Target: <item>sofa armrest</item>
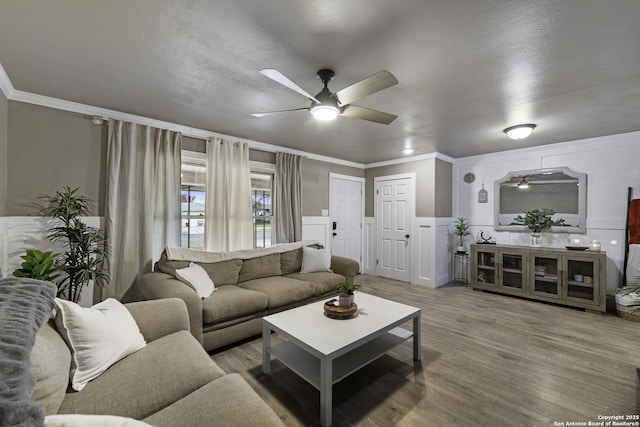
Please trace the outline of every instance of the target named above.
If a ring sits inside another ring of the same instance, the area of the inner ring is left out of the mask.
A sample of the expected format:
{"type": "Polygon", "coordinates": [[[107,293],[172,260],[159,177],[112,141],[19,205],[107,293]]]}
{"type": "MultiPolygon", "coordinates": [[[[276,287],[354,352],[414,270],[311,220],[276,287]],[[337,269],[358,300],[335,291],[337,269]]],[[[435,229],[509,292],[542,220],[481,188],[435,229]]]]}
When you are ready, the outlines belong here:
{"type": "Polygon", "coordinates": [[[352,259],[344,257],[338,256],[331,256],[331,270],[335,273],[340,274],[344,276],[348,279],[353,279],[353,277],[359,273],[360,266],[358,262],[352,259]]]}
{"type": "Polygon", "coordinates": [[[151,300],[171,298],[178,298],[184,301],[187,308],[189,320],[189,328],[193,336],[203,345],[203,322],[202,303],[200,298],[192,288],[168,274],[157,272],[145,273],[140,280],[140,287],[142,294],[147,300],[151,300]]]}
{"type": "Polygon", "coordinates": [[[149,342],[164,336],[183,330],[190,332],[188,312],[184,301],[177,298],[164,299],[131,303],[124,305],[132,315],[146,341],[149,342]]]}

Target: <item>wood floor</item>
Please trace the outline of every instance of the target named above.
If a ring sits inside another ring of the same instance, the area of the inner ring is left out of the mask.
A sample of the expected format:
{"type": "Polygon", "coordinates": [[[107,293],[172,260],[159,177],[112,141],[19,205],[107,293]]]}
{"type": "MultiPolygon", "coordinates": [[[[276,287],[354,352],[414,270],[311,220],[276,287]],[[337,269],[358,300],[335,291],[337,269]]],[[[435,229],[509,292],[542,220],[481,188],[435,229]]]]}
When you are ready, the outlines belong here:
{"type": "MultiPolygon", "coordinates": [[[[640,323],[627,321],[610,314],[602,315],[458,287],[431,289],[371,276],[358,276],[365,292],[422,308],[422,363],[413,365],[411,340],[335,385],[333,389],[333,426],[554,426],[554,422],[581,421],[598,421],[598,415],[636,414],[636,368],[640,366],[640,323]]],[[[288,426],[319,426],[319,392],[276,360],[272,364],[272,374],[264,375],[261,371],[261,340],[257,338],[211,356],[226,372],[239,372],[288,426]]],[[[280,337],[274,334],[272,343],[281,342],[280,337]]],[[[348,320],[339,325],[348,328],[348,320]]]]}

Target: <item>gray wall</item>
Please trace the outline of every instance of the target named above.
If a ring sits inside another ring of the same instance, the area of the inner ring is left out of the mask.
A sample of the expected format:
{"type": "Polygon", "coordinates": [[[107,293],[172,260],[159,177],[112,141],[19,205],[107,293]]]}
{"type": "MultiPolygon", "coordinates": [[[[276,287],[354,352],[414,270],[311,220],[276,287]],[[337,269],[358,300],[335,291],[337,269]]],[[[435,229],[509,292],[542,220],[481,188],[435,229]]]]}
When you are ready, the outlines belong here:
{"type": "Polygon", "coordinates": [[[104,211],[105,165],[106,156],[107,124],[94,125],[89,117],[83,115],[10,100],[8,108],[8,154],[7,205],[6,215],[17,216],[34,214],[37,210],[31,205],[42,195],[52,194],[64,186],[78,187],[81,193],[97,202],[94,214],[102,216],[104,211]]]}
{"type": "MultiPolygon", "coordinates": [[[[7,171],[7,208],[4,215],[18,216],[35,214],[36,210],[33,204],[42,195],[51,194],[64,186],[79,187],[82,194],[98,202],[95,215],[104,216],[104,209],[107,133],[107,124],[94,125],[88,116],[31,104],[6,100],[0,91],[0,155],[3,148],[3,129],[8,129],[8,138],[4,136],[4,142],[8,141],[7,156],[0,156],[3,162],[11,158],[6,170],[1,162],[0,169],[7,171]],[[3,119],[11,125],[3,125],[3,119]]],[[[302,163],[303,216],[321,216],[321,210],[329,208],[329,173],[364,177],[364,170],[305,158],[302,163]]],[[[257,150],[250,150],[250,160],[275,164],[275,154],[257,150]]],[[[204,140],[183,136],[183,148],[195,151],[204,151],[204,140]]],[[[2,176],[0,176],[0,203],[3,193],[2,176]]]]}
{"type": "Polygon", "coordinates": [[[7,153],[8,135],[8,101],[3,92],[0,89],[0,216],[6,216],[7,182],[7,169],[8,163],[7,159],[8,157],[7,153]]]}
{"type": "Polygon", "coordinates": [[[452,164],[436,158],[365,169],[365,217],[374,217],[374,178],[399,174],[416,173],[416,217],[450,217],[452,213],[452,164]]]}
{"type": "Polygon", "coordinates": [[[301,161],[302,177],[302,216],[321,216],[323,209],[329,209],[329,173],[333,173],[358,177],[363,178],[366,172],[363,169],[329,163],[311,159],[305,158],[301,161]]]}
{"type": "Polygon", "coordinates": [[[440,159],[436,159],[435,164],[435,182],[436,186],[434,203],[435,207],[435,217],[451,217],[453,214],[452,202],[453,186],[453,165],[446,161],[440,159]]]}

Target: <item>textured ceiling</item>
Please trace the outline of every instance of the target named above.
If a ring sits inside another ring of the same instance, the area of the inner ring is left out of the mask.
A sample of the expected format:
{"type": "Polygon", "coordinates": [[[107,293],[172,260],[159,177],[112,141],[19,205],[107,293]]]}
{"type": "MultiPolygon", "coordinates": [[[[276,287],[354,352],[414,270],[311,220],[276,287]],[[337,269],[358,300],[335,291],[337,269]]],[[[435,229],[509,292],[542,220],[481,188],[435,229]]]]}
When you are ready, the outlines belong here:
{"type": "Polygon", "coordinates": [[[416,155],[435,152],[458,157],[640,130],[640,0],[521,0],[402,0],[268,0],[164,0],[3,0],[0,4],[0,62],[17,90],[68,100],[362,163],[369,163],[403,157],[402,150],[409,144],[416,155]],[[249,113],[309,106],[308,100],[258,73],[261,68],[276,68],[313,95],[322,88],[314,74],[323,67],[337,71],[330,88],[335,92],[384,68],[396,75],[399,84],[355,103],[400,116],[389,126],[348,118],[320,124],[304,111],[254,119],[249,113]],[[539,125],[529,139],[518,142],[508,140],[501,130],[511,125],[530,122],[539,125]]]}

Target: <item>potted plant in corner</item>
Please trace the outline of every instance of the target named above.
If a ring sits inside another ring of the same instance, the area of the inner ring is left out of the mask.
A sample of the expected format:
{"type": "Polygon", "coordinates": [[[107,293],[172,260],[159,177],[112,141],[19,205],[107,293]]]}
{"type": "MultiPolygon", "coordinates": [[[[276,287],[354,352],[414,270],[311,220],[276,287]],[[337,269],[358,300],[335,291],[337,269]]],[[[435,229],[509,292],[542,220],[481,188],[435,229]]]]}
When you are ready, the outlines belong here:
{"type": "Polygon", "coordinates": [[[20,257],[24,260],[21,264],[21,268],[17,269],[13,272],[14,277],[25,278],[31,278],[44,281],[52,281],[60,275],[60,269],[56,264],[57,254],[50,252],[43,252],[37,249],[27,249],[25,255],[20,257]]]}
{"type": "Polygon", "coordinates": [[[536,209],[525,212],[525,216],[519,215],[513,220],[517,223],[524,225],[532,232],[531,237],[531,247],[541,247],[540,237],[540,233],[550,229],[553,226],[564,225],[564,219],[553,220],[552,217],[555,213],[554,209],[545,208],[540,209],[536,209]]]}
{"type": "Polygon", "coordinates": [[[344,308],[348,308],[352,307],[354,300],[354,293],[361,289],[362,285],[356,282],[351,278],[346,278],[337,288],[339,299],[339,306],[344,308]]]}
{"type": "Polygon", "coordinates": [[[455,252],[462,253],[466,253],[466,249],[464,243],[464,237],[471,234],[469,230],[470,226],[469,222],[463,217],[459,217],[457,221],[454,225],[454,233],[459,239],[458,245],[455,252]]]}
{"type": "Polygon", "coordinates": [[[57,259],[57,264],[62,274],[56,282],[58,296],[77,303],[80,297],[80,292],[92,282],[97,286],[103,287],[109,284],[109,274],[104,265],[108,252],[108,247],[104,234],[100,229],[89,226],[82,221],[81,217],[90,215],[93,207],[93,201],[86,197],[78,194],[78,188],[72,189],[67,186],[53,196],[44,196],[40,198],[49,204],[40,210],[41,215],[51,217],[53,221],[49,230],[48,238],[55,244],[63,244],[64,252],[57,259]]]}

